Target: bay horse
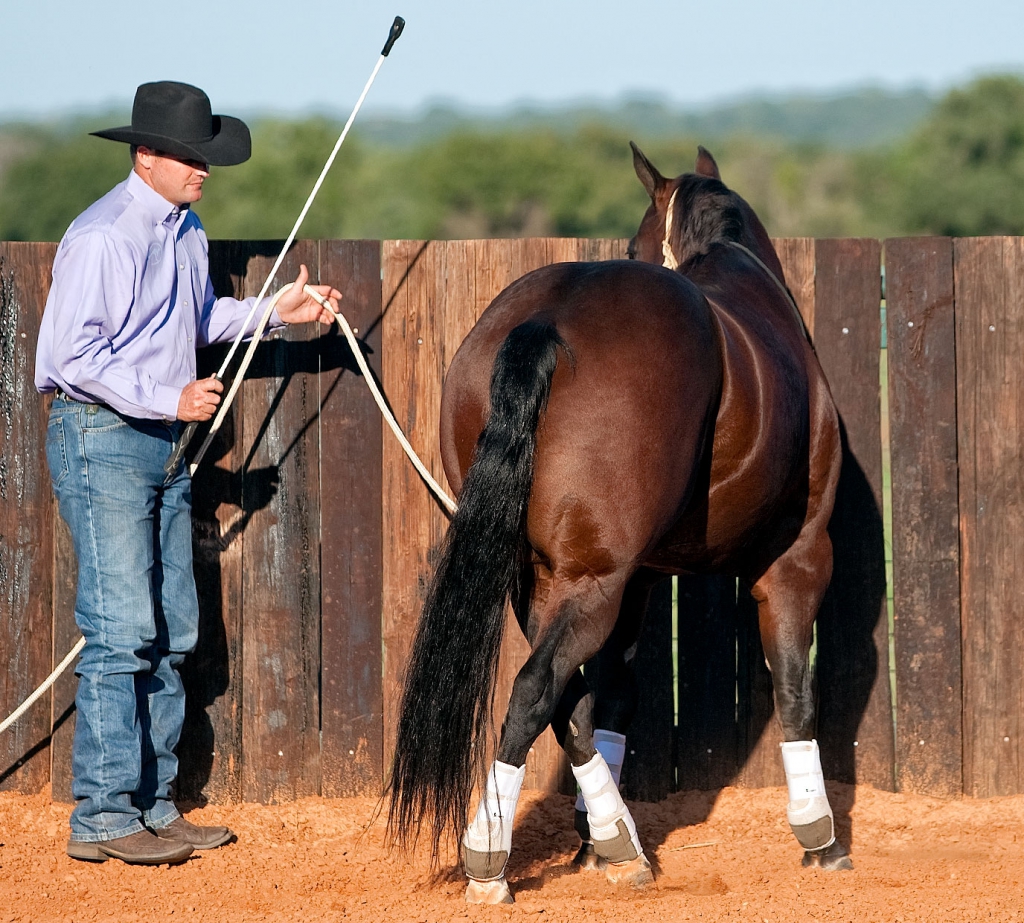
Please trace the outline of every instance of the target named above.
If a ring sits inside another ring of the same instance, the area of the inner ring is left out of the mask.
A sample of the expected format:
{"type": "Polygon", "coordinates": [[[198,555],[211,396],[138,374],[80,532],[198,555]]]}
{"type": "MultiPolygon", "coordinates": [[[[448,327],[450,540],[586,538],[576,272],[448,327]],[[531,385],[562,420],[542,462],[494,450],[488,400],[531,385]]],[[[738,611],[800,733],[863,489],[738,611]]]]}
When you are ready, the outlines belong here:
{"type": "Polygon", "coordinates": [[[554,264],[525,275],[496,296],[457,350],[444,381],[440,425],[443,467],[459,501],[433,574],[407,667],[390,780],[389,837],[407,847],[429,821],[435,862],[445,833],[461,836],[468,902],[513,902],[504,874],[528,750],[549,723],[568,756],[580,790],[575,823],[583,841],[576,864],[604,869],[611,880],[643,888],[654,880],[633,820],[617,789],[627,729],[638,700],[631,667],[651,585],[668,574],[725,573],[748,580],[757,603],[762,644],[772,677],[789,797],[787,817],[808,865],[849,869],[848,851],[837,842],[818,752],[809,654],[813,623],[832,574],[832,549],[827,530],[840,471],[841,447],[837,410],[767,233],[748,203],[724,185],[713,157],[700,147],[694,172],[666,180],[632,142],[635,170],[651,200],[625,260],[554,264]],[[492,710],[497,665],[508,600],[532,649],[514,684],[493,762],[484,773],[484,752],[493,741],[492,710]],[[598,656],[598,688],[591,691],[580,667],[598,656]],[[468,810],[474,781],[480,781],[479,809],[470,821],[468,810]]]}

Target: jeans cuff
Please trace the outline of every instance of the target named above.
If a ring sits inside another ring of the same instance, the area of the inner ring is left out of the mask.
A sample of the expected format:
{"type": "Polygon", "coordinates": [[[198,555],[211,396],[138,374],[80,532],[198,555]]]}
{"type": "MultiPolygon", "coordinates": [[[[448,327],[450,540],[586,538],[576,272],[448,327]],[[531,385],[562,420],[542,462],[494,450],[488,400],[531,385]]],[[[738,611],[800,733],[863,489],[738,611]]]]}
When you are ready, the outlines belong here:
{"type": "Polygon", "coordinates": [[[134,819],[127,825],[121,829],[99,833],[88,833],[72,830],[70,840],[76,842],[88,843],[107,842],[140,832],[146,828],[138,819],[134,819]]]}
{"type": "Polygon", "coordinates": [[[157,801],[153,808],[142,812],[143,820],[147,828],[154,830],[161,829],[169,825],[181,815],[171,801],[157,801]]]}

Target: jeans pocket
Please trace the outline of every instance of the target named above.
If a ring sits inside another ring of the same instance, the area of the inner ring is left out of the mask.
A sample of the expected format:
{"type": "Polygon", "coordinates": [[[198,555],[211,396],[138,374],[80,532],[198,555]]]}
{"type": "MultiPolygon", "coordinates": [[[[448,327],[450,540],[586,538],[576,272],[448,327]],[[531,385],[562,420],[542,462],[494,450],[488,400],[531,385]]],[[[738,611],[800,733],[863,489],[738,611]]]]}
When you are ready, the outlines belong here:
{"type": "Polygon", "coordinates": [[[55,490],[69,474],[64,421],[62,416],[51,416],[48,422],[46,445],[46,454],[52,485],[55,490]]]}
{"type": "Polygon", "coordinates": [[[96,434],[110,432],[130,426],[125,420],[112,410],[102,405],[89,405],[89,407],[81,417],[83,432],[96,434]]]}

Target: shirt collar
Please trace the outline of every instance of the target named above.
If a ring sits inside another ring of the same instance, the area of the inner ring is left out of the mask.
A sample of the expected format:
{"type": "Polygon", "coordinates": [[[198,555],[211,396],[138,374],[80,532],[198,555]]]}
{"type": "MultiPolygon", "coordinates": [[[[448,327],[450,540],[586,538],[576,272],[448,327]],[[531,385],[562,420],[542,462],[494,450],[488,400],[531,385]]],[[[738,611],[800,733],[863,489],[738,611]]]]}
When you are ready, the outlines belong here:
{"type": "Polygon", "coordinates": [[[152,218],[155,224],[176,223],[188,212],[187,206],[177,206],[172,204],[143,181],[141,177],[133,170],[129,175],[127,182],[127,189],[133,197],[147,212],[152,218]]]}

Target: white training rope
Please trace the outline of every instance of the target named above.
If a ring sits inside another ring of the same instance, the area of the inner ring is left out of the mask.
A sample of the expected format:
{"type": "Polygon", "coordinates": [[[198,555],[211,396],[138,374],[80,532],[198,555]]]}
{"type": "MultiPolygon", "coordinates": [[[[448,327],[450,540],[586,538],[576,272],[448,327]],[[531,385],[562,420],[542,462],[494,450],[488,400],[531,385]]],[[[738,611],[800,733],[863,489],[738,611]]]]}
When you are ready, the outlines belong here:
{"type": "MultiPolygon", "coordinates": [[[[367,385],[380,411],[412,463],[428,486],[450,513],[455,513],[456,504],[433,477],[418,456],[405,436],[390,410],[376,384],[372,373],[366,362],[352,328],[342,313],[333,311],[328,300],[322,296],[310,285],[306,285],[303,290],[332,314],[345,336],[367,385]]],[[[293,284],[288,282],[272,299],[248,348],[239,371],[218,412],[218,418],[222,419],[233,400],[243,380],[243,372],[250,362],[264,328],[278,300],[293,284]]],[[[198,462],[198,458],[191,464],[190,473],[194,475],[198,462]]]]}
{"type": "Polygon", "coordinates": [[[50,687],[56,680],[68,667],[85,645],[85,638],[81,637],[73,648],[47,678],[10,716],[0,723],[0,734],[16,722],[50,687]]]}
{"type": "MultiPolygon", "coordinates": [[[[371,371],[368,366],[352,329],[343,314],[331,311],[345,336],[356,359],[365,381],[380,411],[408,457],[429,488],[450,513],[454,514],[458,505],[442,488],[432,476],[415,452],[405,436],[387,405],[375,382],[371,371]]],[[[313,290],[307,287],[307,293],[330,310],[329,303],[313,290]]]]}
{"type": "Polygon", "coordinates": [[[729,245],[743,252],[750,258],[767,274],[780,290],[785,297],[792,310],[799,325],[808,339],[811,339],[802,315],[790,291],[783,283],[759,257],[745,246],[734,241],[727,241],[729,245]]]}
{"type": "MultiPolygon", "coordinates": [[[[402,431],[378,388],[353,331],[343,314],[332,309],[329,301],[307,284],[303,290],[332,314],[345,336],[367,385],[380,411],[412,463],[430,489],[451,514],[456,511],[456,503],[433,477],[416,453],[402,431]]],[[[243,380],[242,372],[250,362],[266,323],[278,300],[293,284],[288,282],[273,298],[249,346],[240,369],[220,408],[218,415],[221,419],[231,404],[243,380]]],[[[198,458],[191,464],[190,473],[194,475],[198,462],[198,458]]]]}
{"type": "MultiPolygon", "coordinates": [[[[330,310],[342,331],[354,355],[363,377],[380,411],[408,457],[429,488],[451,515],[457,510],[457,504],[443,489],[418,456],[405,436],[390,410],[376,383],[353,331],[343,314],[332,310],[328,301],[311,287],[306,285],[305,291],[323,306],[330,310]]],[[[73,648],[38,689],[34,691],[19,708],[0,724],[0,734],[16,722],[50,687],[72,662],[85,645],[85,639],[81,637],[73,648]]],[[[265,325],[279,298],[292,284],[288,283],[273,298],[261,324],[265,325]]],[[[242,381],[241,373],[236,378],[225,400],[225,405],[230,403],[242,381]]],[[[249,347],[244,362],[248,364],[252,352],[260,340],[257,334],[249,347]]]]}

